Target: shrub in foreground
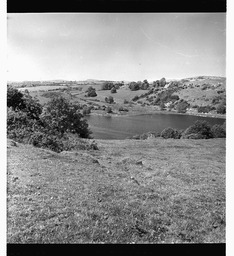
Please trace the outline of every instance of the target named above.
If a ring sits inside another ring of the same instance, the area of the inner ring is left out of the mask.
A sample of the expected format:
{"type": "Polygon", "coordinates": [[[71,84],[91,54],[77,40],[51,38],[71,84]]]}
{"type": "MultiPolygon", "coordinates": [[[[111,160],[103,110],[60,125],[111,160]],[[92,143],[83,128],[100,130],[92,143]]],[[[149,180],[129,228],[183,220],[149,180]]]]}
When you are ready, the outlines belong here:
{"type": "Polygon", "coordinates": [[[82,106],[71,103],[63,97],[59,97],[53,99],[47,103],[42,114],[41,119],[45,128],[49,131],[56,131],[62,135],[66,132],[74,133],[78,135],[82,138],[89,138],[91,132],[88,127],[88,124],[86,120],[80,112],[82,106]]]}
{"type": "Polygon", "coordinates": [[[197,120],[194,124],[186,129],[183,134],[182,138],[190,138],[191,136],[192,133],[194,138],[195,139],[206,139],[213,138],[212,131],[211,133],[211,128],[210,124],[206,121],[197,120]]]}
{"type": "Polygon", "coordinates": [[[224,126],[225,125],[220,125],[216,124],[211,127],[211,132],[214,138],[226,138],[226,130],[224,126]]]}
{"type": "Polygon", "coordinates": [[[165,139],[171,138],[176,139],[180,139],[181,135],[179,131],[170,127],[166,128],[161,132],[161,137],[163,137],[165,139]]]}
{"type": "Polygon", "coordinates": [[[25,108],[25,102],[23,98],[23,93],[17,90],[17,89],[10,86],[8,86],[7,89],[7,107],[12,107],[14,111],[16,109],[21,109],[25,108]]]}

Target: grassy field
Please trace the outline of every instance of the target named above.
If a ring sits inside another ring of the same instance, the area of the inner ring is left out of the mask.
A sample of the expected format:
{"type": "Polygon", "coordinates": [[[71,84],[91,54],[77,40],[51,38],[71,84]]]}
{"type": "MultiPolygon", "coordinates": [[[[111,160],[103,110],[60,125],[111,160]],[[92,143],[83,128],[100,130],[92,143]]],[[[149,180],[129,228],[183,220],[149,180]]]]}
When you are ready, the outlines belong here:
{"type": "Polygon", "coordinates": [[[225,139],[195,140],[157,139],[141,141],[127,140],[119,141],[97,140],[99,151],[84,151],[56,153],[28,145],[15,144],[8,139],[7,171],[8,175],[7,198],[7,243],[14,243],[220,243],[225,241],[225,139]]]}

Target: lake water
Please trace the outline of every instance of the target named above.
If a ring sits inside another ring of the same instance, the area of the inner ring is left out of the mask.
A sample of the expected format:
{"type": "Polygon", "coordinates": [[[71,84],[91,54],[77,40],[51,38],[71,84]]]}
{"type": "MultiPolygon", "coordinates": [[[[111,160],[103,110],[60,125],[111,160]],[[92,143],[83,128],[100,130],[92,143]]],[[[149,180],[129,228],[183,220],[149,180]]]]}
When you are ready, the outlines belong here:
{"type": "Polygon", "coordinates": [[[104,116],[100,116],[96,115],[86,116],[91,129],[93,133],[92,136],[96,139],[125,139],[133,135],[145,133],[150,131],[155,132],[161,132],[165,128],[170,127],[178,129],[184,129],[188,127],[193,124],[197,120],[204,120],[208,121],[211,125],[218,124],[224,124],[225,119],[214,118],[202,117],[188,115],[166,114],[143,114],[145,115],[129,116],[109,116],[111,117],[104,116]]]}

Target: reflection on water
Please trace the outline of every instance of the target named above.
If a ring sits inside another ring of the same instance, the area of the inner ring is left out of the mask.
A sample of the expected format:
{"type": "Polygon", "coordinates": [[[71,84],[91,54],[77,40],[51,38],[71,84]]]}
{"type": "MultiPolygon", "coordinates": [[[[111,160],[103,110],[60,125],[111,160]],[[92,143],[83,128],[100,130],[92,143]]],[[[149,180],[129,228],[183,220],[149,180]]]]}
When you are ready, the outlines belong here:
{"type": "Polygon", "coordinates": [[[117,116],[109,117],[94,115],[86,117],[93,133],[92,136],[96,139],[124,139],[128,137],[133,135],[140,134],[151,131],[154,132],[161,132],[165,128],[170,127],[178,129],[184,129],[193,124],[197,120],[204,120],[208,121],[211,125],[218,124],[224,124],[225,119],[202,117],[186,115],[166,114],[145,114],[147,115],[127,116],[117,116]]]}

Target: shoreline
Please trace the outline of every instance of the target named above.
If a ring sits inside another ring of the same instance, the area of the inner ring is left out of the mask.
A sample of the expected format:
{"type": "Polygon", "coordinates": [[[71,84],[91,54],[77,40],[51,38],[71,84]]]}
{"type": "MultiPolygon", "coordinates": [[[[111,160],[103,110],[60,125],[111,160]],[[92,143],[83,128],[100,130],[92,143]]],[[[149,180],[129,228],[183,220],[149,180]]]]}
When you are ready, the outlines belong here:
{"type": "Polygon", "coordinates": [[[137,111],[133,111],[125,113],[108,113],[108,114],[103,111],[105,113],[93,112],[92,112],[89,114],[90,116],[95,115],[110,117],[130,116],[149,115],[155,114],[178,115],[184,115],[195,116],[212,118],[225,119],[226,121],[226,115],[216,114],[202,113],[188,113],[190,112],[184,113],[179,113],[174,111],[150,110],[144,111],[139,111],[135,110],[137,111]]]}

